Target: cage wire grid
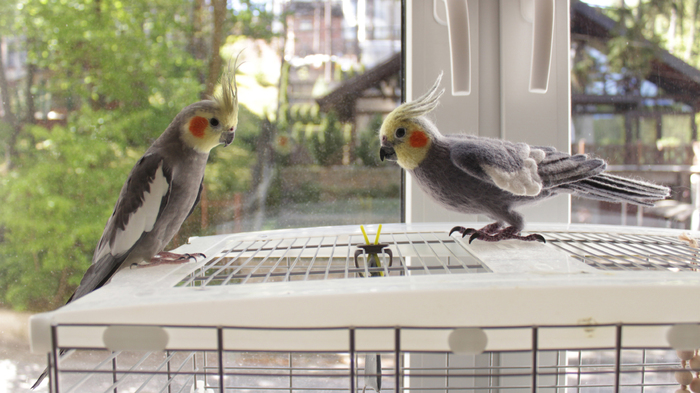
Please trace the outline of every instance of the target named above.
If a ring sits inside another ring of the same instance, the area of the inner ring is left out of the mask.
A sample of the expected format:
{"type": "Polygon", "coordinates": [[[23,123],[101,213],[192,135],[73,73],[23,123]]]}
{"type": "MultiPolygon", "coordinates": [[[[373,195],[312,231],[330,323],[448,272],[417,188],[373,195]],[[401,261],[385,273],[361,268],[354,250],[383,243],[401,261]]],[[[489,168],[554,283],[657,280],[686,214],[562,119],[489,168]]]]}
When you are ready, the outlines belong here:
{"type": "Polygon", "coordinates": [[[491,271],[461,242],[441,232],[406,232],[383,232],[382,240],[393,253],[393,260],[384,252],[380,256],[381,266],[373,267],[367,265],[367,253],[361,253],[356,266],[353,252],[357,246],[366,243],[361,235],[344,234],[340,235],[321,235],[302,238],[278,237],[237,241],[231,248],[224,250],[207,264],[182,281],[178,286],[207,286],[286,281],[301,281],[346,278],[369,277],[381,274],[386,277],[413,274],[427,274],[479,273],[491,271]]]}
{"type": "MultiPolygon", "coordinates": [[[[52,351],[48,356],[51,392],[251,392],[303,392],[370,391],[380,384],[383,391],[408,391],[521,392],[534,391],[569,392],[664,392],[678,387],[673,374],[681,368],[677,354],[667,346],[624,345],[625,329],[645,327],[668,328],[671,323],[597,325],[593,321],[588,325],[480,327],[484,332],[504,331],[531,336],[531,348],[489,351],[475,355],[456,354],[452,352],[408,349],[402,346],[402,333],[435,330],[451,331],[459,326],[425,327],[394,326],[364,327],[342,326],[330,329],[347,335],[347,348],[333,351],[232,349],[225,346],[224,335],[256,328],[276,336],[290,328],[174,325],[158,325],[162,328],[201,329],[217,336],[217,348],[197,350],[170,348],[166,351],[110,351],[105,347],[76,349],[76,354],[57,361],[59,350],[72,350],[59,344],[60,329],[89,325],[62,323],[51,326],[52,351]],[[598,329],[615,331],[603,345],[592,348],[540,345],[552,329],[582,329],[582,336],[598,329]],[[394,337],[391,349],[357,345],[357,335],[368,329],[391,331],[394,337]],[[369,371],[364,363],[373,356],[381,359],[381,373],[369,371]]],[[[315,232],[301,236],[271,232],[245,237],[235,237],[202,265],[180,279],[175,288],[211,287],[299,281],[375,279],[378,286],[387,277],[493,273],[489,261],[458,235],[448,236],[447,231],[399,227],[383,231],[380,241],[393,251],[393,258],[385,251],[377,255],[378,265],[369,265],[370,255],[363,251],[355,258],[357,247],[365,242],[361,234],[339,231],[315,232]]],[[[538,230],[547,240],[545,247],[553,252],[562,252],[597,271],[618,271],[695,272],[698,267],[698,251],[675,234],[609,233],[604,231],[538,230]]],[[[310,332],[324,332],[329,328],[298,328],[310,332]]]]}
{"type": "MultiPolygon", "coordinates": [[[[402,335],[413,330],[454,330],[450,327],[347,327],[291,330],[323,331],[334,330],[347,334],[347,350],[339,352],[321,352],[299,351],[290,352],[230,350],[225,347],[223,336],[225,331],[250,330],[265,330],[271,334],[290,329],[237,327],[197,327],[217,332],[218,348],[213,351],[110,351],[102,349],[101,356],[93,354],[93,365],[98,357],[100,362],[90,367],[80,367],[80,361],[68,357],[56,363],[52,360],[61,348],[57,345],[49,357],[51,368],[51,392],[76,392],[91,391],[108,393],[120,391],[137,392],[307,392],[376,391],[371,386],[380,386],[383,391],[499,392],[503,391],[534,392],[620,392],[625,391],[656,392],[678,387],[673,374],[681,369],[676,353],[667,347],[645,348],[623,345],[625,329],[671,327],[671,324],[610,324],[589,326],[551,326],[487,327],[482,330],[525,330],[532,336],[530,350],[485,352],[480,354],[456,354],[451,352],[409,351],[402,350],[402,335]],[[607,329],[615,330],[610,345],[597,348],[540,348],[541,339],[552,329],[607,329]],[[358,350],[358,333],[366,329],[391,331],[393,338],[393,351],[358,350]],[[368,356],[381,356],[381,372],[369,371],[366,366],[368,356]],[[422,356],[426,362],[410,362],[411,356],[422,356]]],[[[171,328],[193,328],[189,326],[167,326],[171,328]]],[[[54,330],[70,326],[56,325],[54,330]]]]}
{"type": "Polygon", "coordinates": [[[681,271],[698,271],[698,250],[676,236],[648,235],[615,233],[579,232],[549,232],[544,234],[549,243],[592,267],[602,270],[658,270],[681,271]]]}
{"type": "MultiPolygon", "coordinates": [[[[223,251],[208,263],[181,281],[177,286],[208,286],[246,284],[283,281],[301,281],[384,276],[489,273],[492,269],[470,250],[467,243],[457,235],[448,236],[446,231],[404,231],[386,233],[381,239],[394,252],[391,263],[386,253],[381,254],[379,267],[367,266],[368,254],[363,252],[358,259],[360,263],[355,263],[352,250],[365,243],[361,235],[321,235],[302,238],[274,237],[251,240],[239,240],[231,247],[223,251]]],[[[589,232],[553,232],[541,232],[549,244],[594,268],[601,270],[645,270],[698,271],[698,251],[676,237],[671,236],[589,232]]]]}

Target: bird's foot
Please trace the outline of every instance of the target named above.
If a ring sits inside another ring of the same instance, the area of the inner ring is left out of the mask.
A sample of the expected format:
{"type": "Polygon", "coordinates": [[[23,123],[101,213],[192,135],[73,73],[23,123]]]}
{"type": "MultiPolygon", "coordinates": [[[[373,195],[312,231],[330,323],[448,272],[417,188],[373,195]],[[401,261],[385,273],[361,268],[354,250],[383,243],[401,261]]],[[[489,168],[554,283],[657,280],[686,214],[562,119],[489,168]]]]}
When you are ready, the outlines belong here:
{"type": "Polygon", "coordinates": [[[473,228],[467,228],[460,226],[456,226],[451,229],[448,236],[450,236],[455,232],[459,232],[464,238],[468,235],[472,235],[478,232],[488,234],[493,234],[498,233],[501,226],[498,222],[494,222],[481,228],[482,229],[477,230],[473,228]]]}
{"type": "Polygon", "coordinates": [[[469,244],[474,240],[480,240],[488,242],[497,242],[497,241],[513,239],[525,241],[538,241],[546,244],[545,238],[539,234],[532,234],[525,236],[520,235],[520,232],[516,230],[516,228],[511,226],[501,229],[499,223],[492,223],[478,230],[471,228],[466,228],[459,226],[454,227],[450,232],[450,236],[455,231],[461,233],[463,238],[469,235],[469,244]]]}
{"type": "Polygon", "coordinates": [[[470,236],[469,243],[476,239],[488,242],[495,242],[503,240],[508,240],[512,239],[524,241],[538,241],[546,244],[545,238],[539,234],[532,234],[525,236],[520,235],[520,232],[514,227],[510,226],[491,234],[480,231],[475,232],[470,236]]]}
{"type": "Polygon", "coordinates": [[[152,257],[150,261],[146,264],[139,264],[135,266],[142,267],[155,266],[163,264],[177,264],[189,262],[191,260],[196,261],[198,257],[206,258],[206,255],[202,253],[196,253],[192,254],[186,253],[184,254],[180,254],[168,252],[161,252],[152,257]]]}

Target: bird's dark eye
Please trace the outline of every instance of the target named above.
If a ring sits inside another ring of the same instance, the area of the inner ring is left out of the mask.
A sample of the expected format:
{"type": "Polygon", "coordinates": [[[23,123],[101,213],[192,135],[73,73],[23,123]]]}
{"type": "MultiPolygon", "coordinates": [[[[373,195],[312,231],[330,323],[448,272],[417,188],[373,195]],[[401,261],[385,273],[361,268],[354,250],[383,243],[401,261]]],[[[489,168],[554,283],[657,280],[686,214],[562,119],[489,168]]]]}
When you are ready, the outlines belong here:
{"type": "Polygon", "coordinates": [[[219,123],[218,119],[214,118],[211,118],[210,121],[209,120],[211,126],[215,127],[219,125],[219,123]]]}
{"type": "Polygon", "coordinates": [[[404,128],[399,128],[395,130],[395,135],[397,138],[401,138],[405,136],[406,134],[406,129],[404,128]]]}

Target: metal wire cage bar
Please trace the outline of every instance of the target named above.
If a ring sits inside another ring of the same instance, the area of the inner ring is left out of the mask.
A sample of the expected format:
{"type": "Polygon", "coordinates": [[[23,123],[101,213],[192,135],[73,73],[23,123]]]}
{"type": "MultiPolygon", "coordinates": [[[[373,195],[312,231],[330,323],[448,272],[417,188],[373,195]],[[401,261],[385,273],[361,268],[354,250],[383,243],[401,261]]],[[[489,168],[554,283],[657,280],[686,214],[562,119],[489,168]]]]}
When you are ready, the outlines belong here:
{"type": "Polygon", "coordinates": [[[544,234],[550,244],[566,252],[590,266],[602,270],[612,270],[631,271],[638,270],[667,271],[698,271],[700,260],[698,250],[690,247],[687,243],[680,240],[675,236],[589,232],[549,232],[544,234]]]}
{"type": "MultiPolygon", "coordinates": [[[[323,280],[342,278],[368,278],[372,276],[438,275],[443,274],[487,273],[492,271],[466,243],[456,236],[450,238],[445,231],[422,231],[396,230],[385,233],[382,239],[395,256],[391,265],[385,253],[380,255],[381,267],[370,267],[367,261],[368,256],[363,253],[359,264],[354,261],[353,252],[365,242],[360,235],[347,234],[310,236],[303,238],[291,238],[287,235],[269,235],[256,239],[239,240],[229,248],[222,251],[203,266],[190,274],[176,285],[182,287],[236,285],[273,282],[323,280]]],[[[596,269],[629,271],[640,270],[667,271],[697,271],[700,267],[700,253],[675,236],[594,232],[542,231],[547,243],[596,269]]]]}
{"type": "MultiPolygon", "coordinates": [[[[50,363],[52,392],[262,392],[363,392],[375,390],[405,392],[458,391],[462,392],[505,391],[560,392],[596,390],[603,391],[649,392],[678,387],[673,374],[683,368],[672,348],[654,343],[648,347],[638,347],[638,337],[668,330],[673,325],[645,324],[614,325],[499,327],[479,328],[490,338],[506,338],[529,333],[531,343],[516,350],[486,351],[482,353],[456,353],[449,350],[427,350],[419,348],[413,338],[433,340],[437,337],[449,339],[454,327],[341,327],[329,329],[291,329],[232,327],[198,327],[199,334],[215,336],[214,348],[196,350],[172,349],[156,351],[111,350],[106,348],[80,349],[72,355],[50,363]],[[295,345],[295,350],[284,351],[256,350],[249,343],[237,342],[236,336],[251,337],[250,333],[274,340],[287,334],[312,334],[327,342],[327,351],[295,345]],[[605,336],[605,345],[590,348],[558,347],[557,343],[563,331],[605,336]],[[368,369],[369,360],[381,359],[379,370],[368,369]],[[341,341],[330,343],[327,339],[344,337],[341,341]]],[[[59,340],[63,329],[77,326],[58,325],[53,327],[59,340]]],[[[81,325],[82,328],[105,329],[119,326],[81,325]]],[[[54,346],[54,353],[74,349],[62,347],[58,341],[54,346]]],[[[193,326],[162,326],[163,329],[193,329],[193,326]]],[[[489,342],[487,347],[498,344],[489,342]]]]}
{"type": "Polygon", "coordinates": [[[488,268],[481,263],[462,242],[441,231],[386,231],[381,239],[394,254],[393,263],[390,263],[386,253],[381,254],[381,267],[368,267],[367,254],[363,252],[360,263],[356,263],[353,254],[357,247],[365,243],[361,235],[344,234],[311,236],[303,238],[291,238],[285,235],[267,235],[258,239],[239,241],[220,253],[208,263],[181,281],[177,286],[210,286],[292,281],[324,280],[338,278],[368,277],[382,273],[385,277],[413,274],[445,274],[489,272],[488,268]]]}
{"type": "Polygon", "coordinates": [[[206,254],[207,258],[186,264],[122,270],[106,286],[56,311],[35,315],[30,319],[32,350],[48,354],[51,392],[344,392],[374,391],[415,392],[656,392],[679,388],[674,374],[683,367],[666,335],[676,326],[694,325],[700,348],[700,321],[692,312],[697,303],[690,295],[700,288],[697,248],[679,238],[680,231],[625,228],[543,226],[532,230],[543,235],[548,242],[469,243],[459,236],[448,236],[449,225],[439,224],[386,224],[379,240],[386,248],[367,248],[358,227],[310,228],[196,238],[173,252],[206,254]],[[460,347],[449,340],[465,336],[474,339],[460,347]],[[485,341],[470,335],[480,331],[485,341]]]}

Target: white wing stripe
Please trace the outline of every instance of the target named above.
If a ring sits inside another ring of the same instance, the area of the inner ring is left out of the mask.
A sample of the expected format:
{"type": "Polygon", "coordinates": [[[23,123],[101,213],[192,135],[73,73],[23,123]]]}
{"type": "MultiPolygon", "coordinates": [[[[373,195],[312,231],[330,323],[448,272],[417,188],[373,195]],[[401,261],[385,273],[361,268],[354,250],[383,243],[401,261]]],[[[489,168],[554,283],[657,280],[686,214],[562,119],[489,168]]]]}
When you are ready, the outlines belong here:
{"type": "Polygon", "coordinates": [[[519,196],[535,196],[539,194],[542,188],[541,180],[537,172],[537,165],[535,159],[528,158],[523,161],[522,166],[517,171],[511,172],[504,171],[495,166],[487,165],[482,166],[483,169],[491,178],[498,187],[519,196]]]}
{"type": "Polygon", "coordinates": [[[111,251],[111,255],[119,255],[129,250],[141,236],[145,232],[151,231],[154,227],[163,197],[168,192],[169,184],[163,173],[162,166],[162,162],[158,168],[153,179],[150,184],[150,192],[145,192],[143,196],[143,204],[135,212],[131,213],[125,228],[117,230],[113,247],[111,251]]]}

